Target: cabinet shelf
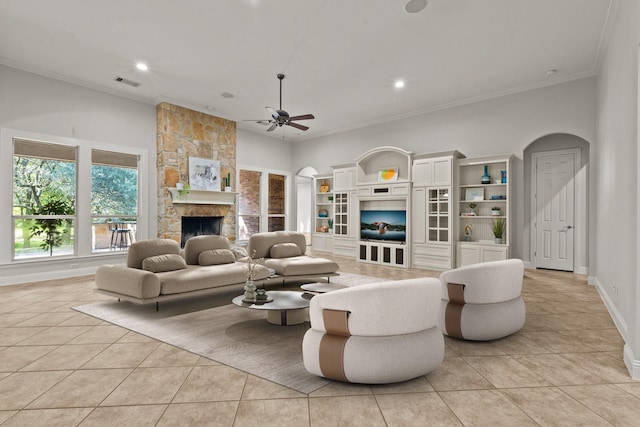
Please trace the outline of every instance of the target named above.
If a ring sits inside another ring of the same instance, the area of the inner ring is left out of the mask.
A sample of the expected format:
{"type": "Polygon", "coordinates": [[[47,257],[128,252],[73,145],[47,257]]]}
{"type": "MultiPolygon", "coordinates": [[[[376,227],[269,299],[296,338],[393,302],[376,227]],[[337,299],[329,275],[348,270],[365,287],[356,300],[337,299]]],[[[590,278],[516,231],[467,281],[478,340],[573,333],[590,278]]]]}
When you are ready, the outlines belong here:
{"type": "Polygon", "coordinates": [[[478,183],[476,184],[461,184],[460,186],[461,188],[480,187],[506,187],[508,183],[505,183],[483,184],[478,183]]]}
{"type": "Polygon", "coordinates": [[[467,216],[461,215],[460,218],[465,219],[493,219],[502,218],[507,219],[507,217],[502,215],[500,216],[496,216],[490,215],[482,216],[478,215],[474,216],[467,216]]]}
{"type": "Polygon", "coordinates": [[[506,199],[486,199],[484,200],[461,200],[460,203],[494,203],[505,202],[508,200],[506,199]]]}

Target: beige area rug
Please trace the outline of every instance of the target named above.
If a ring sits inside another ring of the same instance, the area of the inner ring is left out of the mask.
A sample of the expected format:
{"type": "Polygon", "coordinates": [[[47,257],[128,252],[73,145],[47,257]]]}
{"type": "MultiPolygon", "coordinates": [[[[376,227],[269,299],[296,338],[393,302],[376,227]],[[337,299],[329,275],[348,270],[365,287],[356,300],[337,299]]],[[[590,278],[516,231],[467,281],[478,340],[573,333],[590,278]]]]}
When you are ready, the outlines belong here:
{"type": "MultiPolygon", "coordinates": [[[[78,311],[238,369],[303,393],[308,394],[328,383],[326,379],[309,374],[303,367],[301,346],[303,335],[310,326],[308,322],[293,326],[270,325],[266,320],[266,314],[261,311],[242,308],[230,304],[231,299],[242,292],[242,286],[237,287],[227,287],[210,296],[161,303],[159,312],[155,312],[155,304],[141,305],[113,300],[73,308],[78,311]]],[[[339,277],[331,277],[331,283],[350,285],[378,282],[382,279],[341,272],[339,277]]],[[[286,289],[297,290],[300,283],[286,285],[286,289]]],[[[278,286],[272,285],[266,289],[283,290],[278,286]]]]}

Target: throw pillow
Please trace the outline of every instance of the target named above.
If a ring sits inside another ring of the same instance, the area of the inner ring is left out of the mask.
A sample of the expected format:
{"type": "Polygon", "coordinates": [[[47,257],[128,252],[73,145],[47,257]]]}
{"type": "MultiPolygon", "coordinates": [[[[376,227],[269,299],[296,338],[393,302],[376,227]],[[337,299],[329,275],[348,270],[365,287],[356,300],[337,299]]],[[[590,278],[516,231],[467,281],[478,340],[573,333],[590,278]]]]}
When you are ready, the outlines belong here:
{"type": "Polygon", "coordinates": [[[177,254],[164,254],[162,255],[158,255],[145,258],[142,262],[142,269],[155,273],[186,269],[187,267],[186,263],[183,257],[177,254]]]}
{"type": "Polygon", "coordinates": [[[300,256],[302,253],[298,245],[294,243],[279,243],[271,246],[270,251],[270,258],[287,258],[291,257],[300,256]]]}
{"type": "Polygon", "coordinates": [[[246,248],[241,246],[232,246],[230,250],[234,253],[236,260],[240,260],[239,259],[248,257],[248,254],[246,248]]]}
{"type": "Polygon", "coordinates": [[[234,263],[236,260],[234,253],[228,249],[214,249],[212,250],[207,250],[200,253],[198,258],[199,264],[203,266],[225,264],[234,263]]]}

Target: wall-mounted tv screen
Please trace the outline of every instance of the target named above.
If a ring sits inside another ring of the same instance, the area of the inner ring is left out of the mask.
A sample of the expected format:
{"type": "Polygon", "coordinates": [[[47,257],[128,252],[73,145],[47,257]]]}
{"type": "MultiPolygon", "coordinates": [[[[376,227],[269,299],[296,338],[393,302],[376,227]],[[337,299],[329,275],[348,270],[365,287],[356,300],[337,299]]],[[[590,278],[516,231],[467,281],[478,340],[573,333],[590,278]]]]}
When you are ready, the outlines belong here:
{"type": "Polygon", "coordinates": [[[361,210],[360,220],[361,226],[361,240],[378,240],[389,241],[406,242],[406,210],[361,210]]]}

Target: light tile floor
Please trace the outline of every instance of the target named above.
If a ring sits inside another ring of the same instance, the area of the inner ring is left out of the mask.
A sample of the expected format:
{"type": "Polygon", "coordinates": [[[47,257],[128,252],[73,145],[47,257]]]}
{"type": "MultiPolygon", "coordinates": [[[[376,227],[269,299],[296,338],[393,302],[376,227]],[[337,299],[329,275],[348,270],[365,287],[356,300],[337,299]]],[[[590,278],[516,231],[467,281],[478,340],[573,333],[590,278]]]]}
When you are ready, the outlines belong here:
{"type": "MultiPolygon", "coordinates": [[[[542,425],[547,426],[640,426],[640,383],[631,379],[622,361],[623,343],[595,288],[588,286],[584,276],[540,270],[526,270],[523,294],[527,309],[527,321],[521,332],[501,340],[479,343],[447,339],[444,364],[431,374],[405,383],[377,386],[331,383],[308,396],[72,310],[73,306],[107,299],[92,291],[93,277],[83,277],[21,285],[0,287],[0,425],[5,426],[178,426],[427,426],[431,425],[502,426],[542,425]]],[[[336,257],[343,271],[391,279],[439,275],[435,272],[374,266],[336,257]]]]}

